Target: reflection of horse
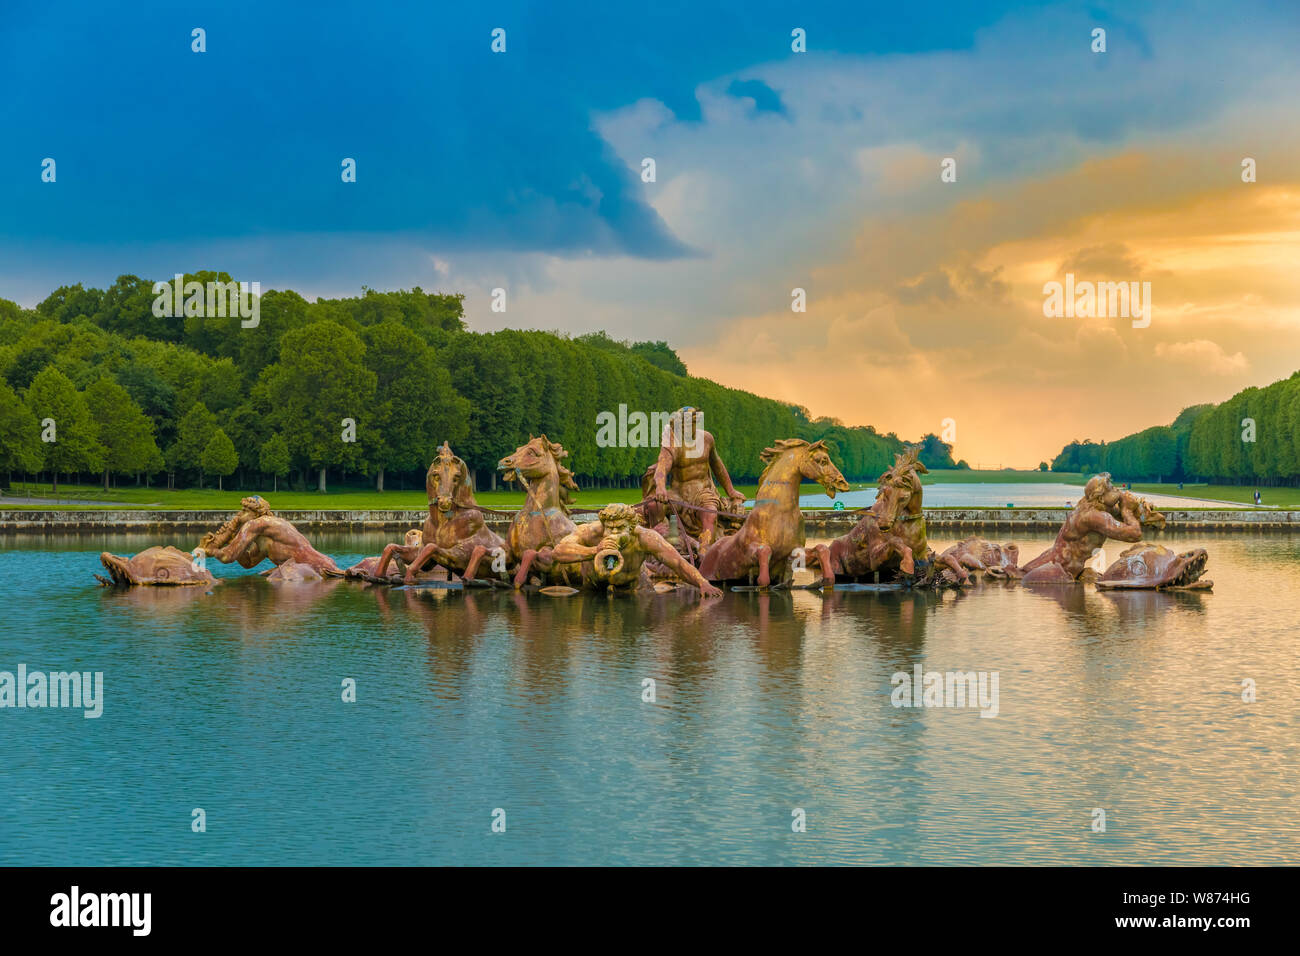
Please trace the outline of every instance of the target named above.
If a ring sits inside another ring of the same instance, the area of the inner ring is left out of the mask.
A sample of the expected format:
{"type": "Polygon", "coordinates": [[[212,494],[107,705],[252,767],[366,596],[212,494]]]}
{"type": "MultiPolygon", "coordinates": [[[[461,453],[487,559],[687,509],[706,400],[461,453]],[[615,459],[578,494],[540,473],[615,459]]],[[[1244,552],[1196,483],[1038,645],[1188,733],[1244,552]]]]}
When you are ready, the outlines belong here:
{"type": "Polygon", "coordinates": [[[498,466],[504,473],[504,480],[521,482],[526,492],[525,504],[512,521],[506,541],[509,554],[520,563],[514,579],[515,587],[523,586],[534,565],[550,583],[568,582],[570,571],[563,566],[557,568],[551,558],[551,549],[576,528],[568,513],[573,491],[578,487],[570,470],[560,462],[569,455],[561,445],[542,435],[521,446],[511,455],[501,459],[498,466]]]}
{"type": "MultiPolygon", "coordinates": [[[[795,548],[801,548],[805,542],[804,520],[799,505],[799,485],[804,478],[819,482],[832,498],[837,491],[848,491],[848,484],[831,461],[823,441],[810,443],[802,439],[785,439],[764,450],[760,458],[767,466],[762,475],[755,503],[738,532],[714,543],[704,554],[700,563],[701,573],[710,581],[741,581],[757,573],[757,584],[766,588],[774,578],[784,585],[792,575],[790,557],[795,548]]],[[[829,578],[833,573],[823,560],[823,574],[829,578]]]]}
{"type": "MultiPolygon", "coordinates": [[[[890,577],[915,575],[917,560],[928,562],[934,559],[929,547],[922,505],[923,486],[919,476],[928,471],[919,460],[919,448],[912,445],[896,456],[894,465],[880,476],[876,500],[852,530],[820,548],[827,549],[833,572],[853,577],[883,572],[890,577]]],[[[945,555],[937,559],[940,564],[950,569],[959,581],[965,582],[969,575],[955,559],[945,555]]]]}
{"type": "MultiPolygon", "coordinates": [[[[474,498],[467,465],[444,442],[426,475],[428,514],[423,527],[423,546],[409,563],[405,576],[406,584],[414,582],[418,573],[429,560],[458,574],[466,581],[475,579],[483,557],[498,548],[504,549],[505,542],[488,528],[474,498]]],[[[381,576],[389,556],[398,546],[390,545],[385,550],[377,576],[381,576]]]]}

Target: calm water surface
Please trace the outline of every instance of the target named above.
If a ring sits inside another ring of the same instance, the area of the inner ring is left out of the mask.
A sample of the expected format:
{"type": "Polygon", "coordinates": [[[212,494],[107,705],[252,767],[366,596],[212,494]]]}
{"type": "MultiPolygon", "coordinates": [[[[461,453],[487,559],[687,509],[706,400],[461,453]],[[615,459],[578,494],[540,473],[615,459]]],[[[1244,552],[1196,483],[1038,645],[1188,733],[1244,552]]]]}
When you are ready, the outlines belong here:
{"type": "MultiPolygon", "coordinates": [[[[1003,508],[1010,504],[1017,507],[1052,508],[1072,507],[1083,495],[1083,486],[1049,482],[1017,483],[937,483],[924,485],[924,500],[927,508],[1003,508]]],[[[1143,494],[1155,508],[1213,508],[1217,510],[1245,509],[1251,506],[1236,503],[1163,494],[1143,494]]],[[[837,499],[848,508],[868,507],[875,501],[877,488],[873,486],[837,495],[837,499]]],[[[825,493],[802,494],[800,500],[803,507],[828,507],[834,503],[825,493]]]]}
{"type": "MultiPolygon", "coordinates": [[[[568,597],[451,591],[390,591],[347,582],[277,586],[241,569],[219,568],[225,582],[213,589],[106,591],[93,583],[99,550],[133,553],[156,542],[139,536],[0,538],[0,669],[103,671],[106,703],[97,721],[72,710],[0,710],[0,864],[374,864],[767,863],[969,864],[1300,863],[1296,749],[1300,734],[1296,624],[1300,595],[1300,536],[1165,536],[1171,546],[1209,548],[1212,594],[1105,594],[1083,587],[1041,591],[992,584],[964,594],[734,593],[707,604],[678,595],[568,597]],[[890,676],[923,668],[998,672],[1000,715],[986,720],[975,710],[893,708],[890,676]],[[341,702],[341,680],[356,679],[358,703],[341,702]],[[190,832],[193,808],[207,811],[207,833],[190,832]],[[791,832],[792,809],[807,811],[807,833],[791,832]],[[1093,808],[1107,810],[1106,833],[1091,832],[1093,808]],[[1258,701],[1242,703],[1242,679],[1257,681],[1258,701]],[[506,810],[507,832],[491,833],[493,809],[506,810]],[[643,679],[656,681],[657,702],[642,702],[643,679]]],[[[343,562],[378,551],[382,536],[320,536],[316,544],[343,562]]],[[[1019,540],[1027,558],[1048,542],[1041,536],[1019,540]]]]}

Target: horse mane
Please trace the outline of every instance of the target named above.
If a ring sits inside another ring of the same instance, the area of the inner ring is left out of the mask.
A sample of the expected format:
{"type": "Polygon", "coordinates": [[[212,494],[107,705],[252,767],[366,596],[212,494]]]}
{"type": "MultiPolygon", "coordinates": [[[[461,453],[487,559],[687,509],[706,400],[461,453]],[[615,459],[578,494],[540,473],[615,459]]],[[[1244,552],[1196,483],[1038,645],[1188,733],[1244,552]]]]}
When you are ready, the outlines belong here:
{"type": "Polygon", "coordinates": [[[896,454],[894,465],[881,474],[878,483],[882,484],[891,478],[900,476],[904,473],[928,474],[928,469],[918,460],[921,449],[920,445],[905,445],[902,451],[896,454]]]}
{"type": "Polygon", "coordinates": [[[759,479],[760,486],[767,478],[768,474],[775,463],[791,449],[826,447],[823,439],[812,443],[806,440],[798,438],[777,440],[773,446],[764,449],[760,454],[760,461],[766,465],[759,479]]]}
{"type": "Polygon", "coordinates": [[[540,437],[544,447],[551,455],[555,462],[558,476],[558,496],[562,508],[568,515],[568,508],[573,503],[574,497],[573,492],[579,489],[574,477],[573,472],[562,463],[562,459],[567,458],[569,453],[560,443],[550,441],[544,433],[540,437]]]}
{"type": "MultiPolygon", "coordinates": [[[[561,508],[567,516],[569,507],[573,502],[573,492],[579,490],[572,471],[562,463],[562,459],[568,457],[568,453],[559,442],[553,442],[543,434],[535,437],[530,436],[528,444],[540,440],[544,451],[551,457],[555,464],[558,478],[557,489],[558,497],[561,508]]],[[[505,482],[523,481],[523,477],[515,467],[504,472],[503,478],[505,482]]]]}

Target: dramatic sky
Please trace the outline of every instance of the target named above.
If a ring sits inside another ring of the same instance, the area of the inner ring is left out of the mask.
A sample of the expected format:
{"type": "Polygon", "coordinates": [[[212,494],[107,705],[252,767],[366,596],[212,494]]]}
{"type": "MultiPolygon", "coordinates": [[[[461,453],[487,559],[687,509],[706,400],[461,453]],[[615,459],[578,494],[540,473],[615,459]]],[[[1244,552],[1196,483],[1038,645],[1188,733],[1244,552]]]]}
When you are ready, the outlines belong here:
{"type": "Polygon", "coordinates": [[[0,295],[32,306],[59,284],[106,285],[123,272],[155,278],[205,268],[314,296],[413,286],[464,293],[471,328],[525,327],[670,341],[696,374],[912,438],[956,421],[956,453],[973,464],[1033,466],[1072,438],[1111,439],[1300,369],[1300,15],[1297,4],[828,4],[744,2],[311,4],[303,17],[270,2],[4,2],[0,18],[0,295]],[[1043,317],[1043,284],[1069,272],[1081,280],[1151,282],[1152,320],[1043,317]],[[507,313],[489,310],[492,288],[507,288],[507,313]],[[357,183],[340,181],[343,157],[357,160],[357,183]],[[957,182],[940,182],[943,158],[957,159],[957,182]],[[790,311],[792,288],[807,290],[807,312],[790,311]],[[206,29],[207,53],[191,52],[192,28],[206,29]],[[1241,182],[1242,158],[1257,161],[1257,183],[1241,182]],[[491,52],[491,30],[506,29],[506,53],[491,52]],[[806,30],[807,53],[791,52],[792,29],[806,30]],[[40,181],[44,158],[56,159],[57,182],[40,181]],[[656,160],[656,182],[641,182],[642,158],[656,160]],[[1093,29],[1106,30],[1106,53],[1091,52],[1093,29]]]}

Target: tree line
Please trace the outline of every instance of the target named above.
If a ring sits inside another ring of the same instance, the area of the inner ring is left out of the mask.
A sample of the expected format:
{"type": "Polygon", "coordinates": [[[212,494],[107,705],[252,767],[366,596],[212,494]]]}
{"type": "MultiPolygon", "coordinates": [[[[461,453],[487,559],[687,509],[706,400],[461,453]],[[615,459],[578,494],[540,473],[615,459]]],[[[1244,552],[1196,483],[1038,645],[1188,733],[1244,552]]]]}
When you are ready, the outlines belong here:
{"type": "Polygon", "coordinates": [[[1220,404],[1203,404],[1184,409],[1171,425],[1152,427],[1110,443],[1070,442],[1052,463],[1052,471],[1083,472],[1108,471],[1119,480],[1192,481],[1225,484],[1300,485],[1300,371],[1290,377],[1267,386],[1246,388],[1220,404]]]}
{"type": "MultiPolygon", "coordinates": [[[[62,286],[31,310],[0,299],[0,479],[25,475],[85,475],[150,482],[164,473],[170,486],[221,483],[233,475],[241,488],[288,480],[297,487],[327,488],[327,479],[371,483],[383,491],[386,479],[422,486],[424,472],[444,439],[475,470],[478,487],[495,487],[497,461],[533,435],[545,433],[571,452],[567,463],[584,486],[634,485],[657,450],[597,445],[597,414],[623,405],[649,413],[690,405],[702,409],[705,425],[737,482],[760,475],[759,453],[776,438],[825,439],[846,477],[871,480],[890,465],[904,443],[895,434],[810,416],[806,409],[692,376],[667,342],[618,342],[601,332],[575,337],[540,331],[469,332],[464,325],[462,296],[413,289],[310,302],[290,289],[261,295],[257,327],[242,328],[238,316],[157,317],[152,281],[123,275],[108,289],[62,286]]],[[[927,434],[921,459],[930,467],[954,467],[950,446],[927,434]]],[[[184,282],[232,281],[226,273],[200,272],[184,276],[184,282]]]]}

